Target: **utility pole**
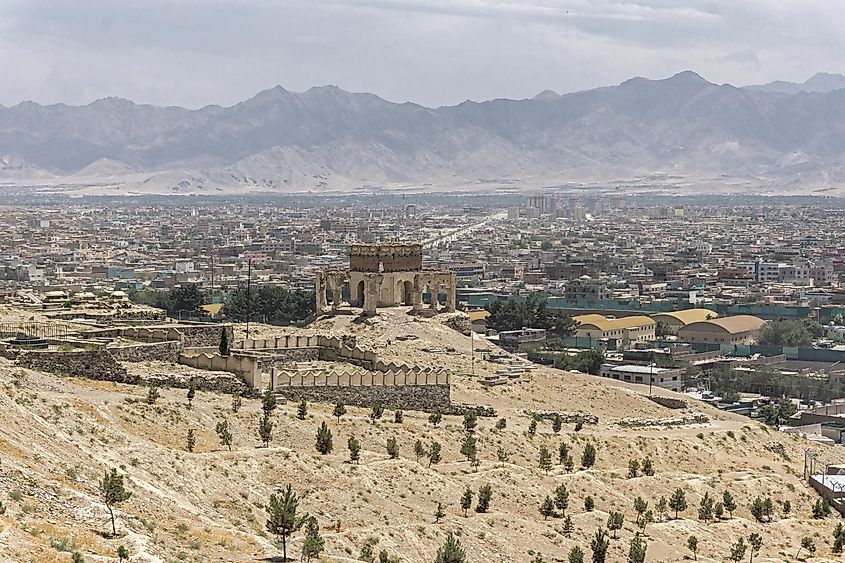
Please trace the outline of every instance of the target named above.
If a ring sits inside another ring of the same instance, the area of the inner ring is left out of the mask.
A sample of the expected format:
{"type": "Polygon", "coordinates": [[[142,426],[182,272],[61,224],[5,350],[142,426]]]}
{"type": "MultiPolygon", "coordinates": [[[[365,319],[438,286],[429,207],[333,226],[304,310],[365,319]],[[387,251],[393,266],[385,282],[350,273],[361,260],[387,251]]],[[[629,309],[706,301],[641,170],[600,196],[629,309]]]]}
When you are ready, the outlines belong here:
{"type": "Polygon", "coordinates": [[[470,331],[471,347],[471,373],[474,377],[475,374],[474,369],[474,332],[471,327],[470,331]]]}
{"type": "Polygon", "coordinates": [[[246,327],[246,338],[249,339],[249,326],[251,314],[251,259],[249,259],[248,264],[247,296],[246,327]]]}
{"type": "Polygon", "coordinates": [[[652,387],[654,371],[654,367],[655,365],[653,361],[651,364],[650,362],[650,368],[649,389],[649,397],[653,396],[652,395],[652,387]]]}

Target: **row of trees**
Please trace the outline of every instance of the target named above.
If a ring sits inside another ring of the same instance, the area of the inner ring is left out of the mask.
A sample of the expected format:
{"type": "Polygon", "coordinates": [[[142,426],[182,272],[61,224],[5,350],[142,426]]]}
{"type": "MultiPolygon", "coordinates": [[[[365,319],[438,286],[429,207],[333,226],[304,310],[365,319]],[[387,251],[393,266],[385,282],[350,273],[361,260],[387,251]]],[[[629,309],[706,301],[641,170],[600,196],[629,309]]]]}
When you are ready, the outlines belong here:
{"type": "Polygon", "coordinates": [[[499,332],[526,328],[545,329],[550,336],[561,337],[570,336],[574,334],[577,323],[568,315],[560,311],[549,308],[545,297],[532,294],[522,301],[495,301],[487,305],[486,309],[490,314],[486,322],[487,326],[499,332]]]}
{"type": "MultiPolygon", "coordinates": [[[[221,314],[228,320],[242,322],[248,320],[259,321],[277,325],[288,325],[304,321],[313,315],[315,310],[315,299],[313,291],[285,288],[277,286],[258,286],[249,290],[240,288],[226,294],[221,314]]],[[[211,297],[196,284],[184,283],[179,287],[164,291],[143,290],[130,292],[130,298],[135,302],[141,303],[166,310],[169,316],[176,318],[201,318],[209,316],[202,306],[211,301],[211,297]]]]}
{"type": "Polygon", "coordinates": [[[793,320],[789,319],[779,319],[767,323],[762,329],[758,338],[758,344],[765,346],[794,347],[806,347],[812,345],[814,339],[823,336],[823,327],[814,319],[793,320]]]}
{"type": "Polygon", "coordinates": [[[752,372],[745,372],[739,373],[727,366],[719,366],[710,372],[711,390],[723,396],[735,395],[739,392],[756,393],[774,397],[781,396],[795,397],[804,400],[814,400],[826,402],[845,394],[845,385],[810,378],[805,375],[783,374],[765,366],[760,366],[752,372]]]}
{"type": "Polygon", "coordinates": [[[239,289],[231,293],[225,301],[222,313],[225,318],[232,321],[243,322],[247,320],[258,320],[275,325],[288,325],[305,321],[315,313],[315,296],[313,291],[294,289],[288,289],[276,286],[261,286],[251,289],[248,300],[246,289],[239,289]]]}

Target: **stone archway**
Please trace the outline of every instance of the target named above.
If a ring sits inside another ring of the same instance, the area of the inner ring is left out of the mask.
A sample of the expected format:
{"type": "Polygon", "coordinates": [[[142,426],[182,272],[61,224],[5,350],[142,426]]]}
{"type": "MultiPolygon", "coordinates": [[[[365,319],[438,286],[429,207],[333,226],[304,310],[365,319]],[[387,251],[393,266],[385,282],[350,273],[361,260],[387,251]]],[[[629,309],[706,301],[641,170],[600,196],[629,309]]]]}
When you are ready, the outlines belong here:
{"type": "Polygon", "coordinates": [[[362,280],[358,282],[356,293],[358,297],[358,302],[355,306],[363,308],[364,306],[366,297],[365,292],[365,282],[362,278],[362,280]]]}
{"type": "Polygon", "coordinates": [[[412,306],[414,301],[413,297],[414,287],[413,283],[408,280],[403,281],[405,282],[401,282],[401,290],[399,294],[401,297],[402,304],[406,306],[412,306]]]}

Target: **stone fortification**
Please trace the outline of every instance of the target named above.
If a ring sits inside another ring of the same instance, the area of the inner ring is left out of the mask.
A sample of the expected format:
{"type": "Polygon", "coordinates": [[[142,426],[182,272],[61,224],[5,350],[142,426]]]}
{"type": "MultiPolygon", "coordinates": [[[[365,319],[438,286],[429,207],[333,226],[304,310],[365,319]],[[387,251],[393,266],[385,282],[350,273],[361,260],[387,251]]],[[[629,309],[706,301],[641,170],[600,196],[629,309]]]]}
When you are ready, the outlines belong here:
{"type": "Polygon", "coordinates": [[[126,369],[118,363],[108,350],[77,350],[75,351],[23,351],[17,354],[16,363],[20,366],[41,371],[86,378],[124,383],[138,383],[138,377],[129,375],[126,369]]]}

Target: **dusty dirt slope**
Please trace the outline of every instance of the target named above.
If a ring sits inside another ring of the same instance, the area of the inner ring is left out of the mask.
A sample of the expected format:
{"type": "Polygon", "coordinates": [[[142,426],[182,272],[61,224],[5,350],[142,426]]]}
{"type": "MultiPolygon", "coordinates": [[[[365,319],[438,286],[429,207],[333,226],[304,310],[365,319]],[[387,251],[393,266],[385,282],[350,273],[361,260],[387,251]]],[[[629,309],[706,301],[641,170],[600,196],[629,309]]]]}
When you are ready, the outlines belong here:
{"type": "MultiPolygon", "coordinates": [[[[654,509],[659,497],[684,488],[689,505],[678,520],[659,518],[645,529],[650,562],[681,561],[693,557],[684,544],[692,533],[699,539],[698,561],[724,561],[734,540],[757,531],[765,541],[754,562],[795,561],[801,537],[813,537],[817,550],[813,561],[839,561],[830,551],[836,518],[812,519],[810,510],[817,497],[801,480],[803,452],[810,442],[698,404],[685,411],[671,411],[646,399],[643,388],[547,369],[538,369],[525,381],[485,391],[470,374],[470,340],[433,319],[416,321],[396,311],[362,324],[349,317],[320,320],[312,330],[355,334],[361,343],[377,346],[383,355],[412,362],[452,366],[456,371],[453,399],[495,406],[508,425],[503,431],[494,429],[496,419],[481,419],[478,431],[480,466],[475,472],[459,453],[463,430],[458,417],[445,417],[438,429],[426,424],[427,413],[405,412],[403,424],[394,424],[392,411],[373,426],[365,409],[352,408],[339,422],[331,416],[332,405],[310,405],[306,421],[296,419],[296,404],[280,404],[273,416],[275,428],[270,448],[260,448],[257,430],[261,402],[247,399],[238,413],[231,412],[231,396],[199,392],[189,410],[184,390],[164,390],[155,405],[145,404],[145,388],[57,376],[21,369],[0,358],[0,493],[6,512],[0,519],[0,561],[71,561],[70,551],[77,550],[89,561],[114,561],[117,546],[125,544],[136,561],[267,561],[281,553],[264,531],[268,495],[290,483],[302,496],[300,509],[318,516],[326,542],[324,561],[355,562],[368,538],[378,538],[378,547],[408,563],[430,563],[449,530],[458,534],[471,562],[530,562],[540,552],[546,561],[564,561],[570,548],[579,544],[590,558],[589,537],[606,522],[610,509],[625,513],[625,525],[612,542],[608,562],[627,561],[628,544],[636,529],[633,499],[640,495],[654,509]],[[119,538],[109,538],[108,514],[97,493],[97,482],[105,470],[115,466],[125,475],[133,497],[117,509],[119,538]],[[548,422],[540,422],[536,436],[527,435],[530,410],[586,411],[600,418],[577,433],[569,423],[556,436],[548,422]],[[571,493],[568,511],[576,528],[569,538],[562,533],[563,518],[543,519],[538,510],[543,498],[564,483],[571,493]],[[705,523],[696,518],[699,501],[706,492],[720,500],[723,490],[730,490],[740,506],[729,519],[705,523]],[[494,487],[489,513],[461,515],[459,499],[467,485],[475,491],[486,482],[494,487]],[[659,419],[706,414],[707,424],[627,428],[617,423],[628,417],[659,419]],[[413,445],[416,439],[443,444],[443,462],[431,468],[414,458],[413,445]],[[756,495],[772,495],[776,512],[771,523],[756,524],[747,508],[756,495]],[[334,435],[334,452],[323,457],[313,448],[317,426],[325,420],[334,435]],[[656,475],[627,478],[629,458],[652,458],[656,475]],[[235,437],[231,453],[219,445],[213,426],[226,417],[235,437]],[[556,463],[559,443],[568,442],[577,467],[570,474],[556,463]],[[347,438],[354,433],[364,449],[359,466],[348,463],[347,438]],[[598,449],[597,463],[590,469],[579,469],[580,456],[588,442],[598,449]],[[555,464],[548,475],[538,469],[538,451],[543,444],[551,450],[555,464]],[[389,460],[384,445],[391,436],[399,441],[400,459],[389,460]],[[198,439],[194,453],[185,452],[186,433],[192,427],[198,439]],[[433,516],[438,500],[446,506],[446,518],[436,525],[433,516]],[[587,494],[595,498],[595,511],[583,509],[587,494]],[[506,463],[496,461],[499,447],[510,454],[506,463]],[[425,352],[433,347],[456,350],[450,353],[425,352]],[[782,501],[791,502],[791,512],[784,514],[782,501]],[[395,340],[406,333],[416,340],[395,340]]],[[[289,554],[298,559],[302,532],[296,533],[289,554]]],[[[829,460],[845,461],[839,449],[825,449],[829,460]]],[[[498,366],[477,362],[476,375],[498,366]]],[[[281,333],[279,329],[258,326],[258,333],[281,333]]]]}

